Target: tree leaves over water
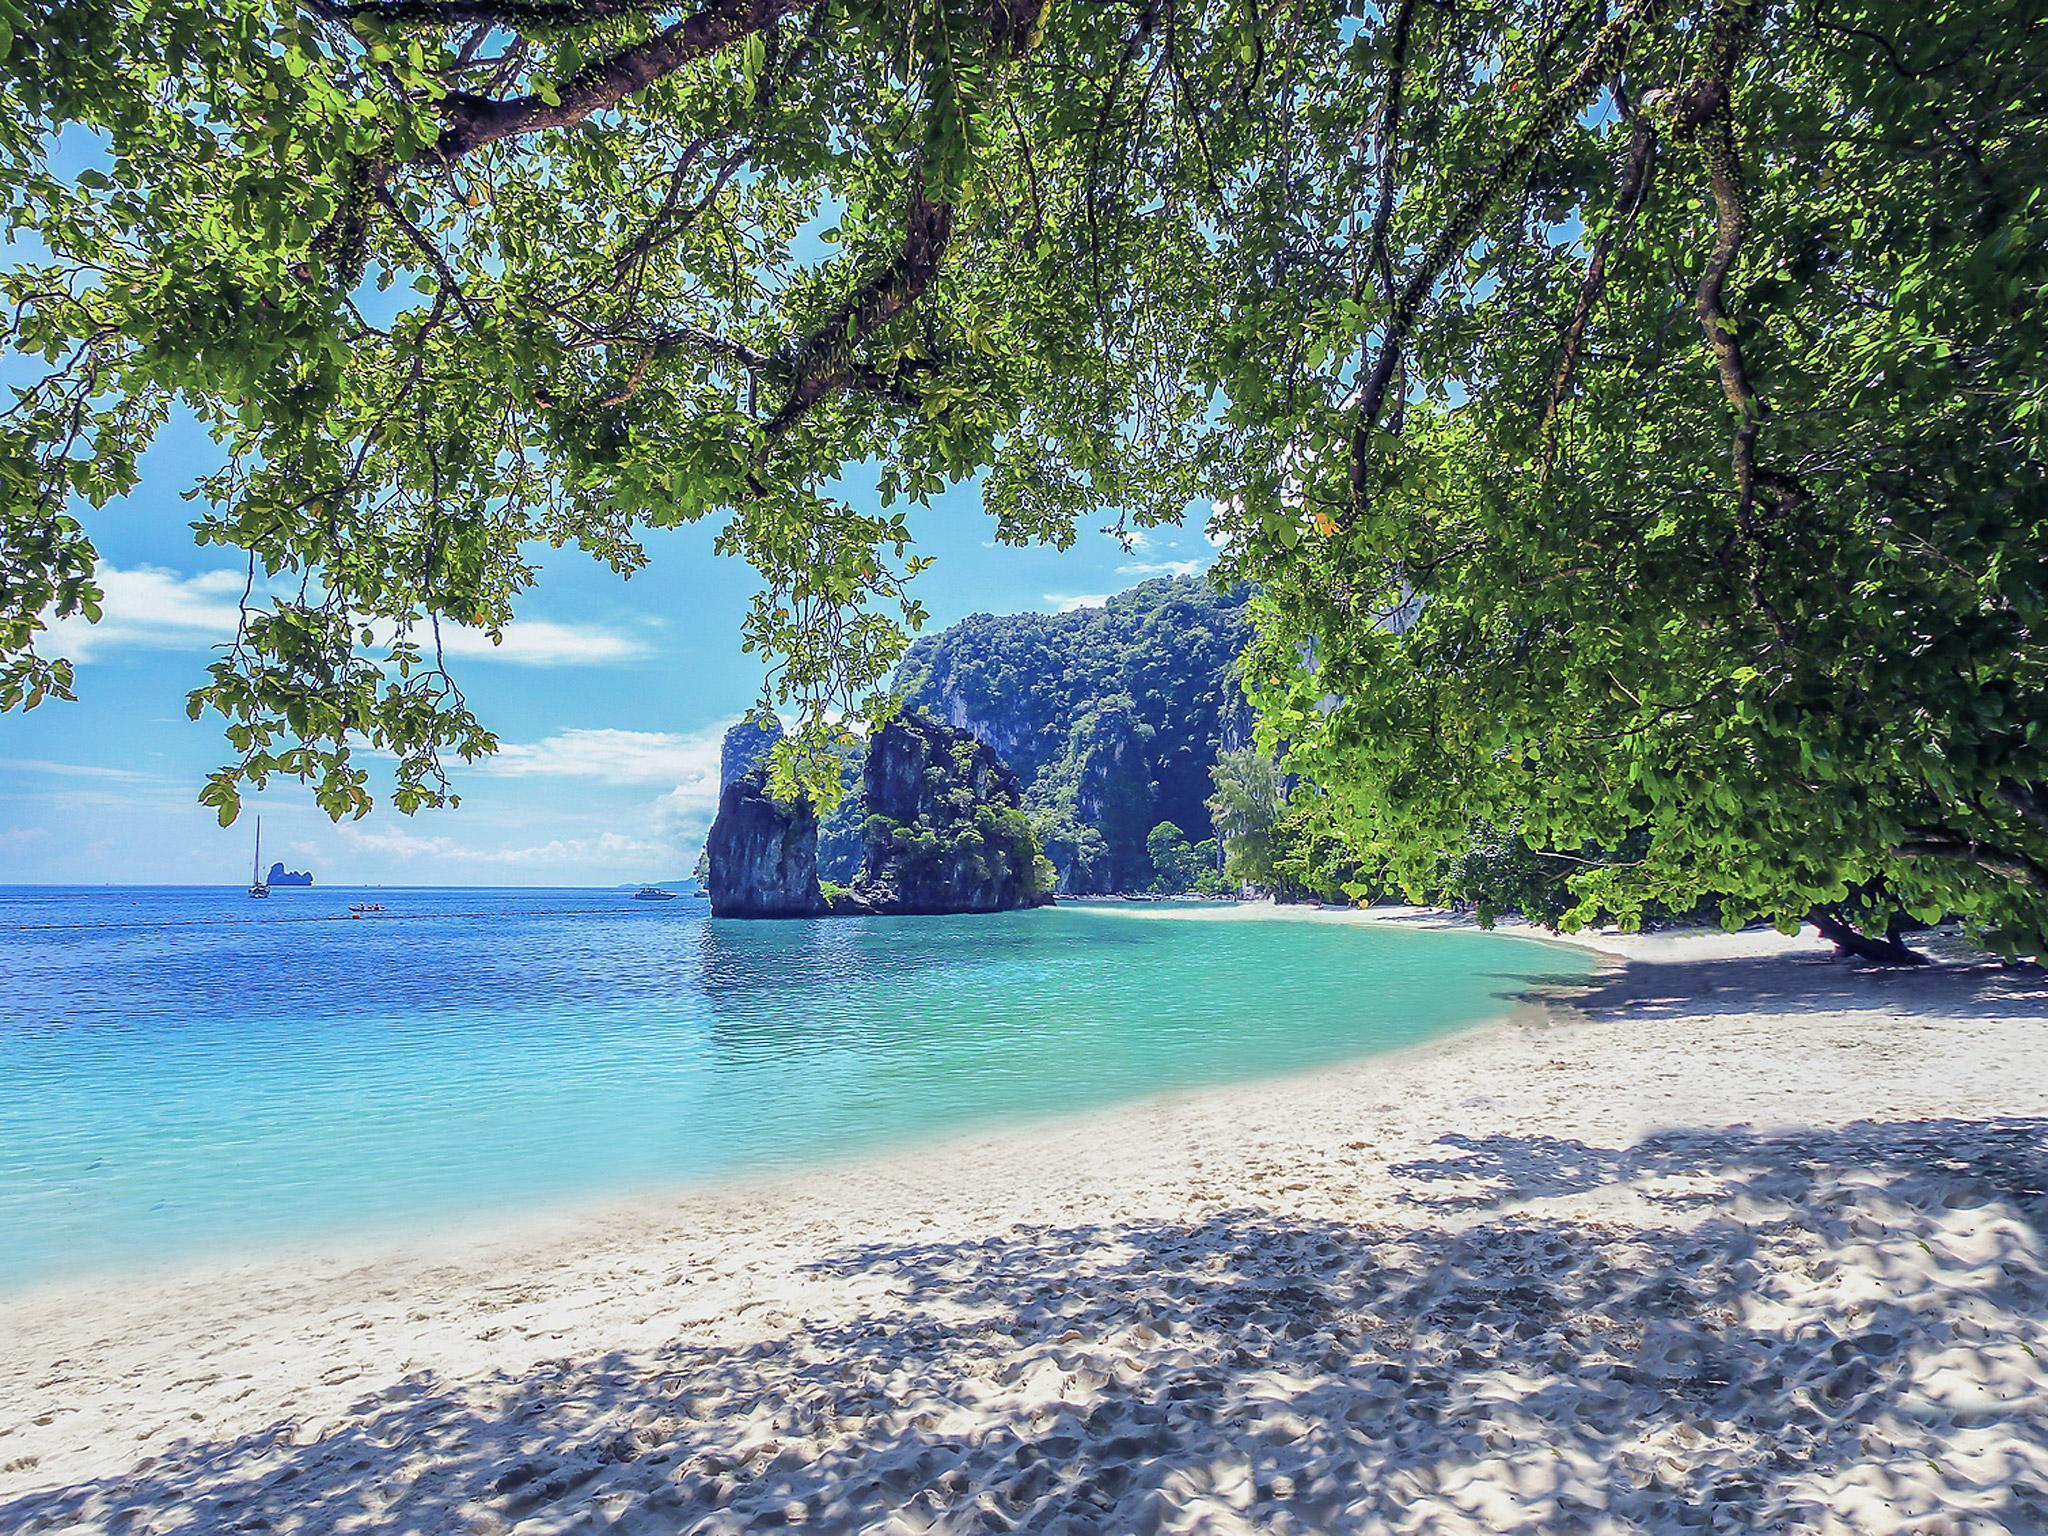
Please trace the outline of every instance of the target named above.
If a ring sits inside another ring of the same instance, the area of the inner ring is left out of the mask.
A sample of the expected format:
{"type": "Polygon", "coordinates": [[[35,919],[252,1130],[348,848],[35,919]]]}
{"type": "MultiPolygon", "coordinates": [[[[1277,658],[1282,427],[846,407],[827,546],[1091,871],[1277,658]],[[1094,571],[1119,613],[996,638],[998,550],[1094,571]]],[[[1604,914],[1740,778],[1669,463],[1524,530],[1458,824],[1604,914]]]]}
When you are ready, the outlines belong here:
{"type": "Polygon", "coordinates": [[[92,610],[94,554],[72,509],[136,486],[136,458],[175,401],[220,441],[227,467],[196,485],[198,541],[246,553],[253,590],[239,634],[191,700],[221,718],[238,757],[207,791],[229,816],[242,786],[281,773],[307,779],[335,815],[369,807],[353,746],[395,754],[400,809],[445,799],[444,759],[495,745],[442,662],[439,624],[502,631],[546,547],[573,546],[625,573],[642,564],[644,531],[717,516],[721,549],[753,562],[765,581],[743,637],[771,663],[771,698],[814,716],[885,709],[881,686],[922,614],[904,509],[979,471],[1005,539],[1070,541],[1076,517],[1112,503],[1136,524],[1178,514],[1193,492],[1191,441],[1206,401],[1179,369],[1195,302],[1136,306],[1138,266],[1150,295],[1207,284],[1198,209],[1152,207],[1178,140],[1121,117],[1133,14],[1073,7],[1055,28],[1038,0],[847,5],[816,0],[717,0],[698,12],[635,0],[225,0],[58,4],[0,11],[0,191],[20,259],[5,277],[7,345],[41,368],[0,429],[0,510],[8,553],[0,609],[5,702],[68,691],[69,672],[37,647],[46,617],[92,610]],[[879,463],[883,507],[858,511],[834,490],[843,468],[879,463]]]}
{"type": "Polygon", "coordinates": [[[393,754],[402,809],[447,798],[444,762],[494,745],[440,659],[438,623],[501,630],[553,544],[633,570],[645,531],[710,516],[764,579],[744,639],[771,661],[770,695],[811,715],[887,710],[882,684],[922,614],[907,509],[976,474],[1002,540],[1062,544],[1098,515],[1137,529],[1213,499],[1224,576],[1260,582],[1262,640],[1249,672],[1268,739],[1319,792],[1324,834],[1423,893],[1483,826],[1565,869],[1577,916],[1715,900],[1726,918],[1956,913],[2023,948],[2048,938],[2044,661],[2044,14],[2039,0],[1887,6],[1856,0],[1236,4],[1236,0],[715,0],[695,11],[647,0],[179,0],[0,4],[0,189],[15,242],[3,323],[22,392],[0,425],[0,706],[65,696],[74,679],[42,646],[45,619],[97,607],[85,506],[134,488],[139,456],[173,410],[192,412],[222,443],[227,467],[196,486],[197,537],[250,563],[246,621],[191,700],[222,719],[236,756],[206,791],[227,817],[245,783],[294,774],[337,816],[368,808],[359,745],[393,754]],[[858,511],[836,489],[852,473],[880,475],[882,506],[858,511]]]}

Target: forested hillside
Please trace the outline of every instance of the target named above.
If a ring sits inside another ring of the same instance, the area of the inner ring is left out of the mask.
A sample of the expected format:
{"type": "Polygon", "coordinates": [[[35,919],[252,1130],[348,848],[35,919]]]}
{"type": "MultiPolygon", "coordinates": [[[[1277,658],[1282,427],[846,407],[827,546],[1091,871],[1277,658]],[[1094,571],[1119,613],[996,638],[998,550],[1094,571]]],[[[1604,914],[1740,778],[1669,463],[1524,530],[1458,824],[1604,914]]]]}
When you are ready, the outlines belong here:
{"type": "Polygon", "coordinates": [[[1154,879],[1146,837],[1160,822],[1173,822],[1194,843],[1210,837],[1211,769],[1220,746],[1237,742],[1249,724],[1232,668],[1250,635],[1243,589],[1219,594],[1195,576],[1153,580],[1109,599],[1106,605],[1062,614],[976,615],[913,643],[896,677],[906,703],[984,740],[1019,776],[1064,891],[1079,894],[1142,889],[1154,879]]]}

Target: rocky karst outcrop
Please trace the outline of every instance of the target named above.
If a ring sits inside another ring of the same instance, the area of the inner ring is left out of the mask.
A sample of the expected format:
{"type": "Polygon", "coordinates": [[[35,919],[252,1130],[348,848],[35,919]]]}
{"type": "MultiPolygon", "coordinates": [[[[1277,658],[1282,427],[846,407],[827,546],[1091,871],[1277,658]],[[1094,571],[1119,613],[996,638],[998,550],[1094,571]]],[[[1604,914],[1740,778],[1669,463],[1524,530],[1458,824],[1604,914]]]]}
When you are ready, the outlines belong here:
{"type": "MultiPolygon", "coordinates": [[[[1062,614],[976,615],[913,643],[895,680],[908,709],[924,720],[967,732],[986,745],[1021,783],[1021,805],[1033,823],[1037,851],[1054,863],[1061,892],[1088,894],[1149,889],[1157,878],[1147,839],[1160,824],[1170,822],[1196,845],[1215,835],[1207,803],[1216,756],[1248,740],[1251,717],[1233,668],[1250,635],[1244,588],[1217,593],[1198,577],[1152,580],[1096,606],[1062,614]]],[[[850,749],[841,773],[842,795],[819,829],[817,867],[822,881],[857,888],[866,869],[864,755],[850,749]]],[[[727,733],[724,768],[727,780],[761,763],[781,732],[749,721],[727,733]]]]}
{"type": "Polygon", "coordinates": [[[1251,635],[1243,588],[1217,593],[1198,577],[1148,581],[1097,606],[1060,614],[976,615],[913,643],[898,672],[897,686],[911,708],[977,736],[1017,772],[1047,854],[1058,867],[1062,890],[1082,894],[1145,889],[1155,876],[1146,839],[1158,824],[1171,821],[1196,843],[1211,835],[1211,772],[1219,751],[1242,743],[1250,716],[1233,668],[1251,635]]]}
{"type": "Polygon", "coordinates": [[[858,910],[902,915],[1001,911],[1049,903],[1051,896],[1017,778],[986,745],[967,732],[910,713],[891,722],[870,739],[863,776],[863,864],[845,904],[858,910]]]}
{"type": "Polygon", "coordinates": [[[780,802],[767,793],[765,768],[755,767],[725,787],[707,846],[709,892],[714,916],[923,915],[1004,911],[1051,902],[1050,870],[1039,854],[1016,775],[971,734],[909,714],[876,732],[867,745],[860,785],[862,861],[850,887],[826,892],[818,877],[819,821],[811,807],[780,802]]]}
{"type": "Polygon", "coordinates": [[[765,724],[750,716],[740,720],[727,729],[721,741],[720,794],[741,777],[766,764],[776,745],[785,735],[781,724],[771,715],[765,724]]]}
{"type": "MultiPolygon", "coordinates": [[[[862,809],[860,791],[861,751],[856,744],[840,748],[842,796],[830,813],[821,819],[817,834],[817,874],[822,882],[852,883],[860,870],[862,809]]],[[[721,743],[720,794],[740,778],[759,769],[764,779],[771,765],[772,753],[786,733],[772,715],[765,724],[750,715],[727,728],[721,743]]],[[[694,877],[698,884],[709,890],[709,848],[699,855],[694,877]]]]}
{"type": "Polygon", "coordinates": [[[707,885],[713,916],[748,917],[806,917],[823,915],[827,909],[817,873],[818,818],[808,805],[777,800],[767,792],[765,769],[754,767],[724,787],[707,843],[707,885]]]}

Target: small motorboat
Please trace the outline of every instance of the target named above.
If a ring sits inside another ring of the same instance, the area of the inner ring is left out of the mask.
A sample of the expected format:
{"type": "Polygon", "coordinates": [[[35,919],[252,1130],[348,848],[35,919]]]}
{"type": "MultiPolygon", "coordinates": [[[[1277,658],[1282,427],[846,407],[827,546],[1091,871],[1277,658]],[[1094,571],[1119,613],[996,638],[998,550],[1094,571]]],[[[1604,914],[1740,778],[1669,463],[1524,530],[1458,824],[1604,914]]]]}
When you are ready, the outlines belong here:
{"type": "Polygon", "coordinates": [[[638,890],[632,899],[642,901],[667,901],[677,899],[677,893],[655,887],[648,887],[638,890]]]}
{"type": "Polygon", "coordinates": [[[348,909],[352,917],[359,918],[369,914],[382,913],[385,909],[381,903],[359,903],[350,905],[348,909]]]}

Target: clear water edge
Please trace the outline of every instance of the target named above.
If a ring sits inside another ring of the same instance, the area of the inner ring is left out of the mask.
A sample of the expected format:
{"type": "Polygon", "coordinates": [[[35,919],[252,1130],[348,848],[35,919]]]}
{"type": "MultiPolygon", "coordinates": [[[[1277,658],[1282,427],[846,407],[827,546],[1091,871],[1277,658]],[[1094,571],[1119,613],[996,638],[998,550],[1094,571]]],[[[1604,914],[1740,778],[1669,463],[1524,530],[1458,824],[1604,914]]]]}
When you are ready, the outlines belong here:
{"type": "Polygon", "coordinates": [[[614,891],[383,891],[384,919],[342,916],[358,892],[313,888],[251,904],[239,891],[0,890],[0,1289],[393,1240],[431,1227],[548,1219],[621,1199],[815,1165],[1158,1095],[1306,1070],[1412,1046],[1503,1016],[1530,992],[1585,977],[1595,964],[1583,951],[1519,937],[1091,905],[991,918],[713,924],[699,901],[644,905],[614,891]]]}

